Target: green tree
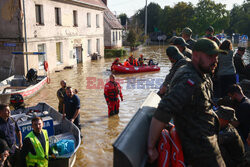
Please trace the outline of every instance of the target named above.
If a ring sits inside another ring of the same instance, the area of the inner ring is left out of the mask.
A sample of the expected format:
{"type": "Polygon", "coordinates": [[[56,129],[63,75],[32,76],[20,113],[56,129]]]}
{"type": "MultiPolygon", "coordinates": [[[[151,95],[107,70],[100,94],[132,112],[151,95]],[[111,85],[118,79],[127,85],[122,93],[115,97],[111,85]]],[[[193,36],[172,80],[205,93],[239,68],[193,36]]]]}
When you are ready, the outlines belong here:
{"type": "Polygon", "coordinates": [[[135,47],[137,38],[136,31],[134,29],[130,29],[127,37],[127,41],[129,42],[131,48],[135,47]]]}
{"type": "Polygon", "coordinates": [[[234,5],[230,13],[230,29],[229,27],[228,32],[233,33],[248,34],[246,35],[250,36],[250,28],[249,30],[250,24],[250,3],[248,2],[243,3],[245,4],[239,5],[234,5]]]}
{"type": "Polygon", "coordinates": [[[174,29],[173,24],[170,23],[173,21],[170,21],[174,18],[171,17],[172,11],[173,9],[169,6],[165,6],[162,12],[161,13],[161,18],[159,22],[159,26],[160,30],[170,36],[172,35],[172,30],[174,29]]]}
{"type": "Polygon", "coordinates": [[[124,13],[120,14],[118,17],[121,21],[121,25],[125,26],[128,20],[128,18],[126,14],[124,13]]]}
{"type": "Polygon", "coordinates": [[[199,0],[199,1],[196,8],[195,7],[194,24],[196,28],[194,30],[200,34],[204,34],[205,31],[208,26],[211,25],[215,28],[215,32],[222,32],[220,31],[229,27],[229,13],[226,9],[226,5],[224,5],[220,3],[216,4],[214,1],[210,0],[199,0]]]}
{"type": "MultiPolygon", "coordinates": [[[[154,32],[155,27],[156,28],[159,28],[159,21],[161,18],[161,13],[162,9],[161,8],[158,4],[151,2],[147,7],[148,16],[147,23],[147,29],[148,33],[154,32]]],[[[139,27],[144,29],[145,25],[145,8],[144,8],[142,9],[141,9],[135,14],[133,18],[137,20],[137,22],[134,22],[134,23],[141,26],[139,27]]]]}
{"type": "Polygon", "coordinates": [[[186,27],[190,27],[192,24],[192,20],[194,13],[194,9],[192,4],[191,3],[179,2],[174,7],[171,13],[171,19],[169,23],[172,23],[172,29],[176,31],[179,34],[182,30],[182,29],[186,27]]]}

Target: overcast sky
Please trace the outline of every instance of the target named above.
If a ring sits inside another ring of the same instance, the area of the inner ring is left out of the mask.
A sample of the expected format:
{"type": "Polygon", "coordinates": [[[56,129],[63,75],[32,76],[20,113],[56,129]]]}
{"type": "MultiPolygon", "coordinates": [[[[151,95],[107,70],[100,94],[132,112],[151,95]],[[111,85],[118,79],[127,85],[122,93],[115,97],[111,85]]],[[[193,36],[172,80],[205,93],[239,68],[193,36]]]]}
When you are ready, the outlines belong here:
{"type": "MultiPolygon", "coordinates": [[[[145,6],[146,0],[107,0],[108,6],[111,11],[115,14],[118,15],[122,13],[126,13],[128,16],[129,17],[133,15],[137,10],[142,8],[145,6]]],[[[170,5],[172,8],[176,3],[181,2],[178,0],[148,0],[148,5],[151,1],[152,2],[158,3],[163,9],[165,7],[163,6],[170,5]]],[[[220,3],[225,4],[227,5],[227,9],[229,10],[234,6],[232,5],[236,3],[240,5],[245,1],[243,0],[236,0],[238,1],[232,0],[215,0],[216,3],[220,3]]],[[[199,0],[180,0],[186,2],[190,2],[194,5],[196,5],[198,1],[199,0]]]]}

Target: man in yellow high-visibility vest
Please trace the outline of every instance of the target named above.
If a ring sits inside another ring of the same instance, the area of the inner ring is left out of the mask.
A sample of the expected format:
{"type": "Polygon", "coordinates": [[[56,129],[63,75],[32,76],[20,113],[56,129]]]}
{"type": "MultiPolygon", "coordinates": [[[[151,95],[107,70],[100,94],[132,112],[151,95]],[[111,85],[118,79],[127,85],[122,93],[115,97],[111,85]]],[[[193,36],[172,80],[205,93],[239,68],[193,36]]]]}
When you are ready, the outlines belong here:
{"type": "Polygon", "coordinates": [[[32,125],[33,131],[30,132],[25,138],[23,143],[22,156],[25,164],[24,165],[24,166],[31,167],[48,167],[49,146],[49,140],[48,136],[47,131],[43,129],[43,122],[42,118],[38,117],[36,117],[32,119],[32,125]]]}

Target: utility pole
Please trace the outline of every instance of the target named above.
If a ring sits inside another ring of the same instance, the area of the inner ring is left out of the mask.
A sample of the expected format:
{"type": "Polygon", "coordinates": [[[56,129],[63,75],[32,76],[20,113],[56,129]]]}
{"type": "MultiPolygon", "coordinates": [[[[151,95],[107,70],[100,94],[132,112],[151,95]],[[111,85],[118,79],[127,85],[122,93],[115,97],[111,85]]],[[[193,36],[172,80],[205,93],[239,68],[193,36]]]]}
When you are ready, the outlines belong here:
{"type": "Polygon", "coordinates": [[[145,13],[145,35],[147,35],[147,0],[146,0],[145,13]]]}

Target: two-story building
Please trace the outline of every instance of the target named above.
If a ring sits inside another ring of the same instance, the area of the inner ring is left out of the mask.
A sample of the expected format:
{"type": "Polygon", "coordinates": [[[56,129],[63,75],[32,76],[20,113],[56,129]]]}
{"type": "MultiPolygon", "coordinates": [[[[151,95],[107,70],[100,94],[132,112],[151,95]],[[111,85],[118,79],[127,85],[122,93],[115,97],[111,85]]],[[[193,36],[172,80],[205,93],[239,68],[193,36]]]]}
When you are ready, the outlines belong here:
{"type": "Polygon", "coordinates": [[[0,0],[0,55],[1,59],[0,64],[0,79],[6,78],[10,74],[26,74],[27,62],[29,68],[33,68],[37,69],[39,73],[43,74],[43,64],[45,60],[48,62],[50,71],[61,69],[65,67],[74,65],[78,62],[84,61],[90,59],[89,55],[96,52],[103,56],[104,52],[104,31],[103,14],[107,7],[99,0],[69,0],[65,1],[57,0],[0,0]],[[46,55],[17,55],[14,57],[11,53],[12,51],[35,52],[46,52],[46,55]],[[26,59],[28,56],[28,61],[26,59]]]}
{"type": "Polygon", "coordinates": [[[116,17],[109,9],[107,6],[107,0],[102,0],[106,7],[106,8],[104,12],[104,43],[105,49],[109,49],[118,48],[122,47],[122,35],[123,27],[119,21],[116,17]]]}

